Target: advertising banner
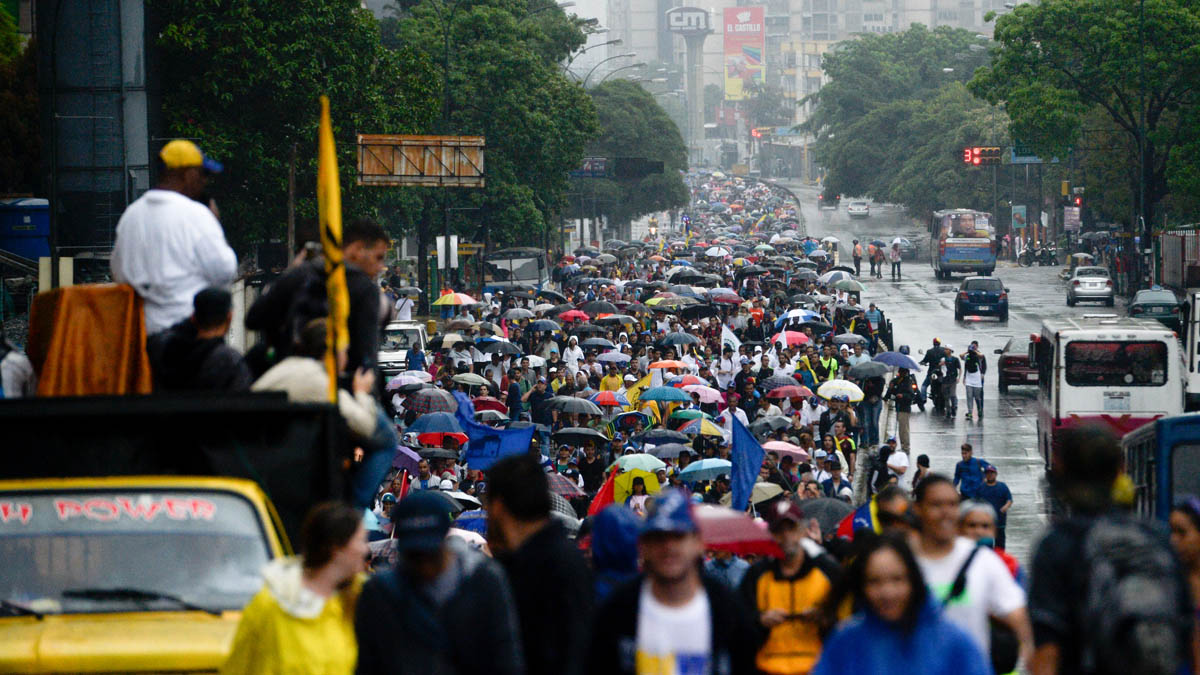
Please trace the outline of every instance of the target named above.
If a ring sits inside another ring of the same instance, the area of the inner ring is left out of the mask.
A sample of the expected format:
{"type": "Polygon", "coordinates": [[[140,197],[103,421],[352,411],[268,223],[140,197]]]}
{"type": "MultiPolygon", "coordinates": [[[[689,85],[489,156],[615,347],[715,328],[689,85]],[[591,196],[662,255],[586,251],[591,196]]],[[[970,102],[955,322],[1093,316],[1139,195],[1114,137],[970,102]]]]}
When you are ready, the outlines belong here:
{"type": "Polygon", "coordinates": [[[763,82],[765,33],[764,26],[764,7],[728,7],[724,9],[723,19],[725,96],[726,100],[733,101],[743,100],[749,97],[750,90],[763,82]]]}
{"type": "Polygon", "coordinates": [[[1012,230],[1021,230],[1025,229],[1027,221],[1026,215],[1027,211],[1025,205],[1014,205],[1012,208],[1012,230]]]}

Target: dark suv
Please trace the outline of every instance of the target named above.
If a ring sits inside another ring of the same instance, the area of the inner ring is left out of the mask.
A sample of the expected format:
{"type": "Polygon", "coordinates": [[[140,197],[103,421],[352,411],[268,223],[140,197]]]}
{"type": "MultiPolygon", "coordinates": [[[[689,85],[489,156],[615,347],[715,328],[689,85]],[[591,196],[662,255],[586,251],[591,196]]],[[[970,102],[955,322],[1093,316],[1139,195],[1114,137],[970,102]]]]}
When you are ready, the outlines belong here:
{"type": "Polygon", "coordinates": [[[998,317],[1002,321],[1007,321],[1009,311],[1007,290],[999,278],[977,276],[965,278],[961,283],[955,302],[955,320],[962,320],[965,315],[989,315],[998,317]]]}

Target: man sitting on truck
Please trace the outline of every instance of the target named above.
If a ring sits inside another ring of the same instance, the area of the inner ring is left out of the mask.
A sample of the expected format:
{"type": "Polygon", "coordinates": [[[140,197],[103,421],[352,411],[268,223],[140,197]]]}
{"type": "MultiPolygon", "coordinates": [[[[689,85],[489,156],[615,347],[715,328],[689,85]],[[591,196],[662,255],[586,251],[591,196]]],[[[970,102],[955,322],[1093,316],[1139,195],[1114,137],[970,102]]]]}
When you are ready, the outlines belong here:
{"type": "Polygon", "coordinates": [[[194,310],[192,316],[147,340],[147,350],[153,373],[156,391],[245,391],[249,389],[253,378],[241,355],[223,341],[232,321],[232,296],[228,291],[218,288],[206,288],[197,293],[193,301],[194,310]]]}

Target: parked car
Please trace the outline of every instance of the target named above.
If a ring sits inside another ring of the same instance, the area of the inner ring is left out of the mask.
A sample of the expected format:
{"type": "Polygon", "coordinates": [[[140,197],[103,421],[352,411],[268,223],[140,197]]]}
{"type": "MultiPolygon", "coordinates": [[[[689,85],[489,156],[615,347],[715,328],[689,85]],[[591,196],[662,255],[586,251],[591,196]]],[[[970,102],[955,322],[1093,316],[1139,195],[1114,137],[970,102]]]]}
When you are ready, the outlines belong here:
{"type": "Polygon", "coordinates": [[[1130,317],[1156,319],[1169,328],[1178,332],[1180,325],[1180,318],[1179,314],[1180,304],[1174,293],[1159,286],[1155,286],[1149,289],[1140,290],[1135,295],[1129,307],[1129,313],[1130,317]]]}
{"type": "Polygon", "coordinates": [[[997,380],[999,392],[1006,393],[1009,385],[1036,385],[1038,380],[1037,369],[1030,365],[1029,350],[1031,342],[1028,338],[1014,337],[1008,341],[1002,349],[995,350],[995,354],[1000,356],[997,365],[997,380]]]}
{"type": "Polygon", "coordinates": [[[1114,283],[1110,276],[1107,268],[1098,266],[1078,266],[1074,271],[1067,283],[1067,296],[1066,301],[1068,306],[1073,306],[1078,302],[1103,302],[1108,306],[1113,306],[1115,297],[1114,283]]]}
{"type": "Polygon", "coordinates": [[[989,315],[998,317],[1002,321],[1007,321],[1009,309],[1008,304],[1008,289],[1004,287],[1000,279],[995,277],[976,276],[965,278],[961,283],[955,302],[955,319],[959,320],[968,315],[989,315]]]}
{"type": "Polygon", "coordinates": [[[905,237],[896,237],[893,241],[899,240],[901,257],[902,261],[916,260],[918,256],[918,250],[917,245],[905,237]]]}
{"type": "Polygon", "coordinates": [[[869,202],[858,200],[849,202],[847,209],[847,213],[850,218],[857,219],[868,218],[870,215],[870,209],[869,202]]]}

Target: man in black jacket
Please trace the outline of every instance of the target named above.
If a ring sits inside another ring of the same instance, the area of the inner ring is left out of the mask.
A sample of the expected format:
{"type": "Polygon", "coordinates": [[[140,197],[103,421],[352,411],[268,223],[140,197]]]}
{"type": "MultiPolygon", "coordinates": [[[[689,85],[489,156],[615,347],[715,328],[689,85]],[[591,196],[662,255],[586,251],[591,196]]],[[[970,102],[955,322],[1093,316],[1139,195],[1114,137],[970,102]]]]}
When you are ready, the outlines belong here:
{"type": "Polygon", "coordinates": [[[583,673],[593,609],[593,586],[585,561],[568,539],[562,526],[550,516],[551,505],[548,485],[543,468],[527,454],[502,459],[488,471],[488,536],[491,549],[508,574],[519,621],[527,671],[531,675],[578,675],[583,673]]]}
{"type": "Polygon", "coordinates": [[[492,673],[503,675],[518,675],[525,672],[511,590],[500,566],[456,538],[446,538],[450,525],[446,498],[433,490],[417,492],[400,501],[392,510],[393,534],[401,559],[396,568],[379,573],[365,584],[355,609],[355,630],[358,643],[357,674],[362,675],[404,675],[492,673]]]}
{"type": "Polygon", "coordinates": [[[151,363],[156,391],[198,391],[229,392],[248,391],[253,380],[250,370],[239,353],[224,342],[232,319],[232,296],[227,290],[216,288],[206,288],[195,295],[193,302],[194,311],[191,317],[147,339],[147,352],[151,363]]]}
{"type": "Polygon", "coordinates": [[[719,580],[702,575],[700,564],[705,550],[685,496],[672,489],[660,494],[638,540],[645,573],[615,590],[597,614],[587,672],[599,675],[619,675],[643,672],[711,673],[715,675],[748,675],[755,672],[755,656],[761,639],[746,605],[719,580]]]}

